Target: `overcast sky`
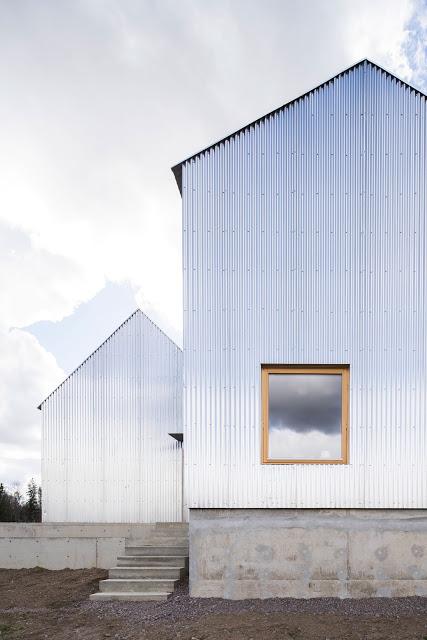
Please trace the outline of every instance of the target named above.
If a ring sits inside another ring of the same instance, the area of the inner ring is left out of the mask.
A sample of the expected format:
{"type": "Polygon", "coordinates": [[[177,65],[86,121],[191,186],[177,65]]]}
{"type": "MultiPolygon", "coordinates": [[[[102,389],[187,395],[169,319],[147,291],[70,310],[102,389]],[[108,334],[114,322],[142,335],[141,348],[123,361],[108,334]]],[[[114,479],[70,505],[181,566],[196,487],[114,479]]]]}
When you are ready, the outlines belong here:
{"type": "Polygon", "coordinates": [[[407,0],[157,0],[0,0],[0,284],[0,479],[9,484],[39,475],[40,414],[35,408],[57,383],[112,331],[138,305],[176,341],[181,341],[181,301],[180,198],[170,167],[197,150],[311,88],[360,59],[368,57],[422,88],[425,84],[425,38],[427,18],[426,4],[407,0]]]}
{"type": "Polygon", "coordinates": [[[286,374],[269,374],[269,457],[273,459],[341,459],[342,379],[341,375],[316,373],[316,374],[286,374]]]}
{"type": "Polygon", "coordinates": [[[308,433],[316,430],[326,433],[341,433],[342,381],[341,375],[325,374],[291,374],[269,374],[269,429],[290,429],[300,433],[308,433]]]}

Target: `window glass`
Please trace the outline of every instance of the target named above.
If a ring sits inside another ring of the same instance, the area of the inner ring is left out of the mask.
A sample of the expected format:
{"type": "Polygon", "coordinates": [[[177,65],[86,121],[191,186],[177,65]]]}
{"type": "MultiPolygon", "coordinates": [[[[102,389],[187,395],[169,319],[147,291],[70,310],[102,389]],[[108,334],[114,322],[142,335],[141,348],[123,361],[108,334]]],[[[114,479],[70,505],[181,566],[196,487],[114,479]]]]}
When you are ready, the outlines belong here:
{"type": "Polygon", "coordinates": [[[342,431],[343,401],[343,382],[341,373],[276,373],[268,372],[268,442],[267,453],[268,461],[280,460],[287,461],[298,460],[339,461],[344,459],[342,431]]]}

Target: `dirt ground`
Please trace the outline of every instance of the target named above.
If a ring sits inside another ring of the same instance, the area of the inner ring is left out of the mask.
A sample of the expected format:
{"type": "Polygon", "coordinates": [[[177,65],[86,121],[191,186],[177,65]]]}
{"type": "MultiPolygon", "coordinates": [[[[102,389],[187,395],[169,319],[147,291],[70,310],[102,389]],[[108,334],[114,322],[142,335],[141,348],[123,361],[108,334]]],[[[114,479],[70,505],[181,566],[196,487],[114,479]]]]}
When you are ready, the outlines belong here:
{"type": "Polygon", "coordinates": [[[98,570],[74,570],[52,571],[41,569],[25,570],[0,570],[0,640],[79,639],[158,640],[163,639],[200,640],[226,639],[336,640],[362,639],[383,640],[427,640],[427,598],[340,600],[327,598],[308,600],[282,599],[240,601],[228,601],[216,599],[194,599],[189,597],[186,583],[181,584],[171,599],[165,603],[96,603],[88,601],[88,595],[97,590],[98,580],[106,577],[106,572],[98,570]]]}

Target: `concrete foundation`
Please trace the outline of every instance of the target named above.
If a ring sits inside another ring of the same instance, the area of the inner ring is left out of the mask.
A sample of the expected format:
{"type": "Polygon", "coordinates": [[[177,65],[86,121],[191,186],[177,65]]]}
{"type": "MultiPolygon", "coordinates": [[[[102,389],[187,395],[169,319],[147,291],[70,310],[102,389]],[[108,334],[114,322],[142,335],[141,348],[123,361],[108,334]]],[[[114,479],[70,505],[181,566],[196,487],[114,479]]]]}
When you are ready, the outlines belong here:
{"type": "Polygon", "coordinates": [[[33,524],[21,523],[0,523],[0,568],[18,569],[23,568],[41,567],[49,569],[78,568],[97,568],[109,569],[115,566],[117,557],[124,554],[125,546],[125,539],[143,544],[153,533],[156,524],[63,524],[37,523],[33,524]]]}
{"type": "Polygon", "coordinates": [[[220,597],[228,599],[283,597],[306,598],[326,596],[343,598],[354,597],[427,596],[427,510],[403,510],[239,509],[191,509],[190,514],[190,592],[192,597],[220,597]]]}

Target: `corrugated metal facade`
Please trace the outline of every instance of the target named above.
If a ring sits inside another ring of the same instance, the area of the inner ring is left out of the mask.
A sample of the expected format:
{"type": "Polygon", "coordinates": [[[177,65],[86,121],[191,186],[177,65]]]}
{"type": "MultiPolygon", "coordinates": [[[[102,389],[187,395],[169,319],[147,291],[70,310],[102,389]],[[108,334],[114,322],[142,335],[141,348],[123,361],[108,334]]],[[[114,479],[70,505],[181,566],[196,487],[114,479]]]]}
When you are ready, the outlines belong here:
{"type": "Polygon", "coordinates": [[[184,163],[182,170],[184,238],[184,424],[189,507],[393,507],[398,508],[427,507],[426,306],[426,98],[366,61],[297,101],[184,163]],[[350,364],[349,465],[261,465],[261,424],[260,363],[350,364]]]}
{"type": "Polygon", "coordinates": [[[42,405],[42,460],[43,520],[54,522],[135,522],[180,521],[182,517],[182,448],[168,433],[182,432],[182,351],[141,312],[137,311],[80,366],[42,405]]]}

